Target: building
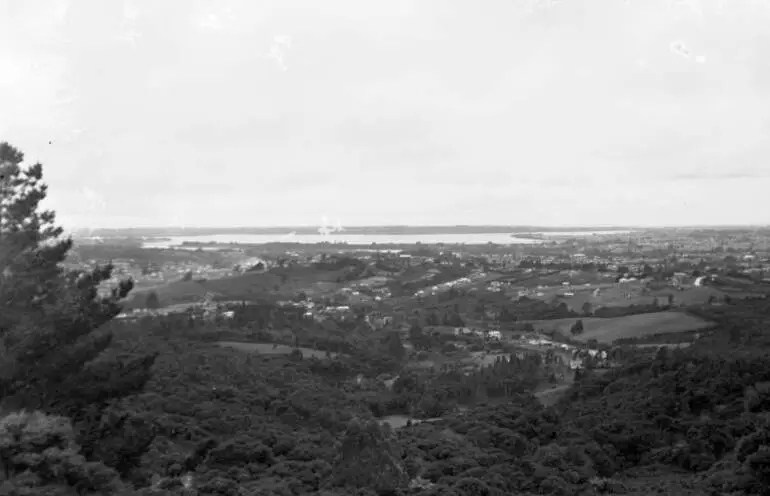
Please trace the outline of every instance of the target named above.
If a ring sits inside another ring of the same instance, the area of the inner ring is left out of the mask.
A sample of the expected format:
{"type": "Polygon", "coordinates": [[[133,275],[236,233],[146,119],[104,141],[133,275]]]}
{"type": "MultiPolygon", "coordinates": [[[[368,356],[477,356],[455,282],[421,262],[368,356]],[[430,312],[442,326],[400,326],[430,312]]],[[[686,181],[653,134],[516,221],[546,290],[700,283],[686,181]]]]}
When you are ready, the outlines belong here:
{"type": "Polygon", "coordinates": [[[582,369],[584,367],[582,358],[577,357],[570,360],[569,365],[570,369],[574,370],[578,369],[582,369]]]}

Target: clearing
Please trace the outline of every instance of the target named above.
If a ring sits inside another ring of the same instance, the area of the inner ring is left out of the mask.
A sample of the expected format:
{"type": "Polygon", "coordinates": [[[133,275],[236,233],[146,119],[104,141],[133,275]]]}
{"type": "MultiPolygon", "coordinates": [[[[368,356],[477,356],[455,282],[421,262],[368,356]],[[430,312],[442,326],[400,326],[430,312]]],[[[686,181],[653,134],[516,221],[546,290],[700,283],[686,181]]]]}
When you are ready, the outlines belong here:
{"type": "MultiPolygon", "coordinates": [[[[618,339],[633,338],[666,333],[674,333],[690,331],[712,327],[713,323],[683,312],[669,311],[658,312],[613,318],[582,318],[585,332],[573,338],[579,341],[584,342],[594,339],[602,343],[611,343],[618,339]]],[[[527,321],[523,323],[531,323],[536,330],[555,331],[572,338],[570,328],[579,319],[573,318],[561,319],[527,321]]]]}
{"type": "MultiPolygon", "coordinates": [[[[273,354],[289,354],[296,348],[291,346],[281,344],[265,343],[233,342],[234,341],[221,341],[217,343],[219,346],[231,348],[246,352],[264,354],[268,355],[273,354]]],[[[304,357],[326,358],[327,352],[310,348],[302,347],[297,348],[302,352],[304,357]]],[[[330,351],[329,355],[334,358],[339,354],[330,351]]]]}
{"type": "Polygon", "coordinates": [[[537,389],[534,393],[534,395],[543,406],[547,407],[555,404],[567,393],[574,382],[574,374],[567,374],[566,377],[568,377],[564,383],[557,385],[546,385],[537,389]]]}
{"type": "Polygon", "coordinates": [[[419,419],[405,415],[400,415],[396,414],[383,417],[377,419],[380,424],[389,424],[391,428],[395,429],[399,429],[404,427],[411,421],[412,424],[416,424],[424,422],[433,422],[438,421],[443,419],[439,417],[426,419],[419,419]]]}

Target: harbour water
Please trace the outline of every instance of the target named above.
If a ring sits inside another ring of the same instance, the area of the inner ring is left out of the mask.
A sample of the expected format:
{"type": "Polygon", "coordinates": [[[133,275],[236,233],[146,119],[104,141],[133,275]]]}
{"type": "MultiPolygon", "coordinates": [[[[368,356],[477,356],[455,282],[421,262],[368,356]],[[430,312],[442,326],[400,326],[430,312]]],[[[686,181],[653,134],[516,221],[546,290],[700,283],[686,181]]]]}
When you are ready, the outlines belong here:
{"type": "MultiPolygon", "coordinates": [[[[507,233],[441,234],[353,234],[336,233],[330,235],[314,234],[288,234],[284,235],[264,234],[225,234],[194,236],[172,236],[159,240],[150,240],[142,244],[146,248],[162,248],[177,247],[186,243],[212,243],[229,244],[233,243],[249,245],[254,244],[281,243],[300,243],[304,244],[331,243],[344,243],[358,245],[385,244],[458,244],[477,245],[491,243],[503,245],[526,244],[534,244],[543,243],[542,239],[518,238],[507,233]]],[[[556,232],[542,233],[545,238],[553,237],[622,234],[627,231],[594,231],[592,232],[556,232]]]]}

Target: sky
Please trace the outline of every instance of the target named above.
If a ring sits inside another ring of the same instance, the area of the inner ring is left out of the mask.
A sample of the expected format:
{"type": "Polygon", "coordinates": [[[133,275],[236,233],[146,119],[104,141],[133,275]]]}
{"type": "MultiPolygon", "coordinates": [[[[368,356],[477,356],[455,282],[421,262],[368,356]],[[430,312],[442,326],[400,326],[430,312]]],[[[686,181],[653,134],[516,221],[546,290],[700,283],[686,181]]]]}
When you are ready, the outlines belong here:
{"type": "Polygon", "coordinates": [[[770,187],[770,2],[755,0],[561,0],[418,0],[0,0],[0,138],[23,150],[29,162],[42,161],[49,190],[48,205],[66,228],[153,226],[282,226],[319,225],[323,216],[346,225],[423,224],[600,225],[770,224],[770,212],[760,200],[770,187]]]}

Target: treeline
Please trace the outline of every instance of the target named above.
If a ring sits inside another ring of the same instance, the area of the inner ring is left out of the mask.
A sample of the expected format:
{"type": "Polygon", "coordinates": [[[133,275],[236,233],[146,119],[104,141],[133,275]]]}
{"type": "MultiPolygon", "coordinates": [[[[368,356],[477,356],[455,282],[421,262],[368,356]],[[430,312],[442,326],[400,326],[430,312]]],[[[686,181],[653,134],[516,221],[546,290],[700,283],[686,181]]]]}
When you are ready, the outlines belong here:
{"type": "Polygon", "coordinates": [[[530,298],[523,296],[514,302],[509,302],[499,309],[499,320],[502,322],[515,322],[519,320],[549,320],[575,317],[579,317],[580,314],[570,309],[568,305],[563,301],[555,304],[538,299],[530,298]]]}
{"type": "Polygon", "coordinates": [[[544,263],[538,259],[525,259],[518,262],[518,267],[522,269],[544,269],[561,271],[562,270],[580,270],[589,271],[608,272],[607,264],[587,263],[577,263],[569,261],[557,261],[548,263],[544,263]]]}

